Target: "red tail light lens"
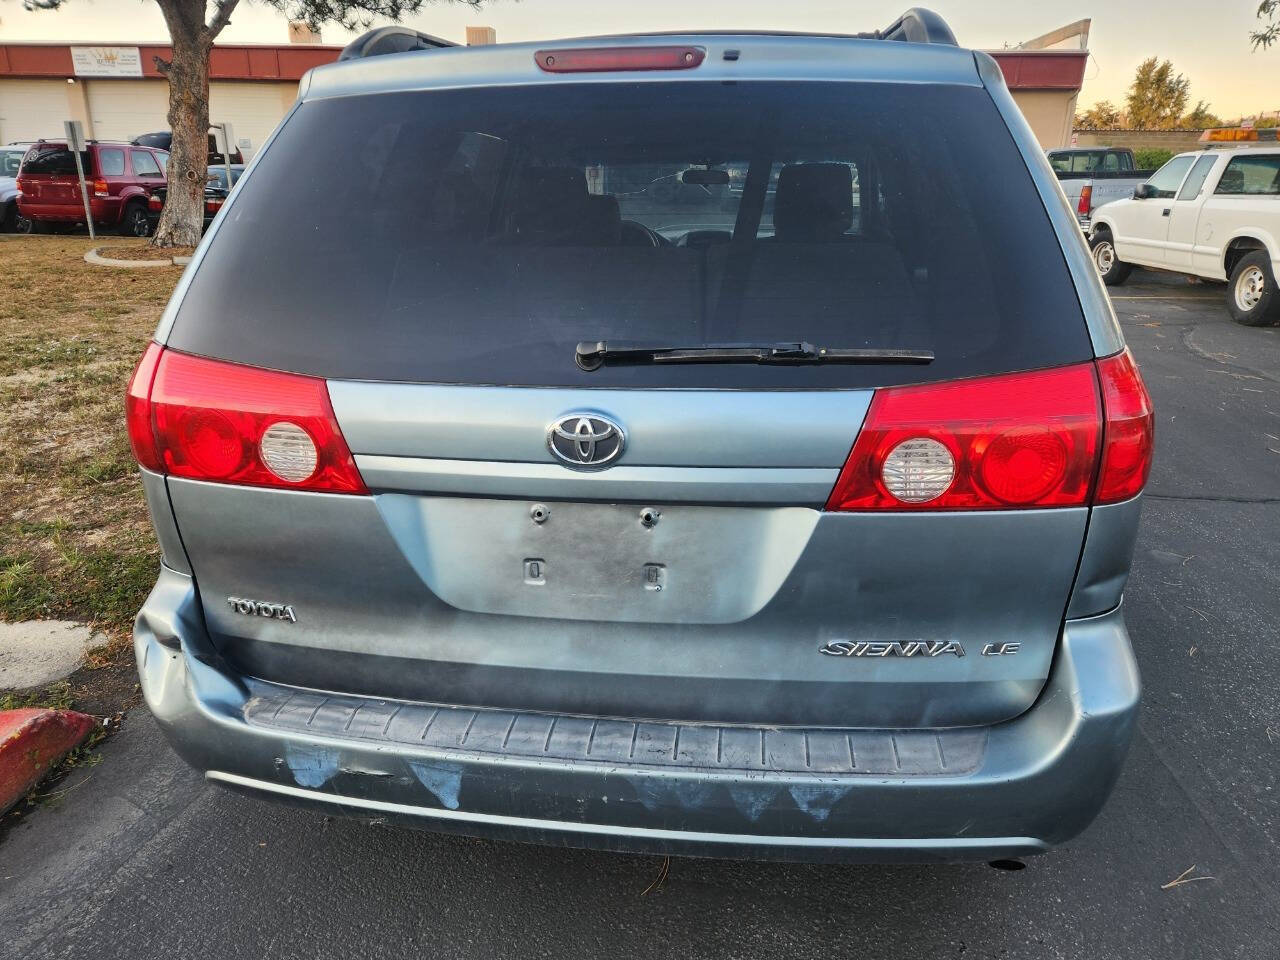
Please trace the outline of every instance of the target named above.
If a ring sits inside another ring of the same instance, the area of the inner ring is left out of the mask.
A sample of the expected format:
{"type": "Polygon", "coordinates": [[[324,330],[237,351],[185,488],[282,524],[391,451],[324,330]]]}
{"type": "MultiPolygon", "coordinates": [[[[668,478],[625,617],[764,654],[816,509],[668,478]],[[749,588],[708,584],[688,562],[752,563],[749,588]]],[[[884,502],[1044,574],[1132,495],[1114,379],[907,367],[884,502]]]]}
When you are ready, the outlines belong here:
{"type": "Polygon", "coordinates": [[[1091,203],[1092,185],[1085,185],[1082,189],[1078,200],[1077,209],[1077,213],[1082,216],[1086,216],[1090,214],[1091,210],[1091,203]]]}
{"type": "Polygon", "coordinates": [[[1154,446],[1154,416],[1150,398],[1130,352],[1127,348],[1120,353],[1098,361],[1097,365],[1106,418],[1103,452],[1095,502],[1100,504],[1123,501],[1136,495],[1144,488],[1150,472],[1154,446]]]}
{"type": "Polygon", "coordinates": [[[551,50],[540,50],[535,53],[535,61],[543,71],[558,73],[628,71],[669,70],[693,69],[705,60],[705,49],[691,46],[649,46],[645,47],[574,48],[551,50]]]}
{"type": "Polygon", "coordinates": [[[105,179],[95,179],[92,183],[92,191],[96,197],[104,198],[109,196],[109,185],[105,179]]]}
{"type": "Polygon", "coordinates": [[[139,464],[148,470],[159,471],[163,468],[151,422],[150,393],[162,349],[156,342],[150,342],[135,371],[126,393],[126,423],[131,448],[139,464]]]}
{"type": "Polygon", "coordinates": [[[151,195],[148,199],[148,207],[153,212],[160,212],[163,208],[163,201],[159,196],[151,195]]]}
{"type": "Polygon", "coordinates": [[[1097,381],[1093,363],[1062,368],[933,385],[877,390],[863,427],[826,506],[827,510],[1004,509],[1087,505],[1098,460],[1101,426],[1097,381]]]}
{"type": "Polygon", "coordinates": [[[326,385],[323,379],[272,371],[166,351],[151,344],[130,387],[127,404],[130,435],[139,463],[175,476],[215,482],[342,493],[367,492],[332,411],[326,385]],[[149,398],[142,392],[145,383],[150,385],[149,398]],[[146,447],[147,434],[151,434],[151,448],[146,447]],[[148,365],[154,374],[143,376],[148,365]]]}

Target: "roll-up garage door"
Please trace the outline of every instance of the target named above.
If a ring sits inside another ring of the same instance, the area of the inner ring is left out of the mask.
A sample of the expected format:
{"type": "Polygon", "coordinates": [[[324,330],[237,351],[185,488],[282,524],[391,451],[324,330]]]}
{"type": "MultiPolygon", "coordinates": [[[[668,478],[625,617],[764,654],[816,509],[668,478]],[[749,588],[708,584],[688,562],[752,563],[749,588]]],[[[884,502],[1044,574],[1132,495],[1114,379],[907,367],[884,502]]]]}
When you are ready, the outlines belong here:
{"type": "Polygon", "coordinates": [[[161,79],[93,79],[86,82],[87,98],[95,136],[102,140],[130,140],[144,133],[167,130],[168,82],[161,79]]]}
{"type": "Polygon", "coordinates": [[[63,122],[70,118],[65,79],[12,79],[6,78],[0,85],[0,145],[16,141],[28,141],[44,138],[58,138],[64,135],[63,122]]]}

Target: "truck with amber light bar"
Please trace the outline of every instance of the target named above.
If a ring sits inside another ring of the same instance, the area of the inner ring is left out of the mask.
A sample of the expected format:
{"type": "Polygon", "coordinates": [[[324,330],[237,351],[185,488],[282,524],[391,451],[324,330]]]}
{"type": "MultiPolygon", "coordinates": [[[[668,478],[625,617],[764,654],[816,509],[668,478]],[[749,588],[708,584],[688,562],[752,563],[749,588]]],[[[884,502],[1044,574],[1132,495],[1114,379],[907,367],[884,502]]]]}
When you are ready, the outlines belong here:
{"type": "Polygon", "coordinates": [[[1112,203],[1095,214],[1089,240],[1096,266],[1105,283],[1115,285],[1124,282],[1134,265],[1227,282],[1227,305],[1233,319],[1244,325],[1262,326],[1280,319],[1280,297],[1275,280],[1280,273],[1280,144],[1274,145],[1276,129],[1229,128],[1207,131],[1200,139],[1214,149],[1179,154],[1137,188],[1132,198],[1112,203]],[[1242,148],[1241,142],[1257,144],[1242,148]]]}

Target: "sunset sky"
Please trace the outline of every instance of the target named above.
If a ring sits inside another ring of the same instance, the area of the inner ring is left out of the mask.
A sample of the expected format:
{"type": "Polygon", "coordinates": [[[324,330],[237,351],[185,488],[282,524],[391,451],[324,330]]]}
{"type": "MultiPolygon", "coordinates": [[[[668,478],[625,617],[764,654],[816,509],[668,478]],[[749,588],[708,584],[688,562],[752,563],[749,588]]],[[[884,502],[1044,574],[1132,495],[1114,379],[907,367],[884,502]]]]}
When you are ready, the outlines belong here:
{"type": "MultiPolygon", "coordinates": [[[[1092,17],[1091,57],[1080,102],[1082,107],[1104,98],[1121,103],[1138,62],[1150,55],[1168,58],[1191,80],[1191,100],[1205,99],[1223,117],[1280,110],[1280,49],[1252,53],[1248,38],[1258,0],[1228,0],[1210,5],[1190,0],[1167,0],[1159,5],[1136,0],[1084,3],[1067,0],[1051,4],[980,2],[976,0],[937,0],[931,5],[947,19],[964,46],[994,48],[1011,45],[1080,18],[1092,17]]],[[[454,3],[430,4],[407,22],[422,31],[461,41],[466,25],[494,26],[500,42],[542,39],[598,33],[733,27],[852,32],[885,26],[911,4],[911,0],[879,2],[724,0],[646,0],[636,3],[586,2],[582,0],[495,0],[478,10],[454,3]]],[[[68,0],[60,11],[27,13],[19,0],[0,0],[0,41],[123,42],[164,40],[164,23],[153,0],[68,0]]],[[[219,42],[280,43],[286,40],[285,18],[273,9],[243,0],[219,42]]],[[[323,33],[324,42],[344,43],[350,35],[331,25],[323,33]]]]}

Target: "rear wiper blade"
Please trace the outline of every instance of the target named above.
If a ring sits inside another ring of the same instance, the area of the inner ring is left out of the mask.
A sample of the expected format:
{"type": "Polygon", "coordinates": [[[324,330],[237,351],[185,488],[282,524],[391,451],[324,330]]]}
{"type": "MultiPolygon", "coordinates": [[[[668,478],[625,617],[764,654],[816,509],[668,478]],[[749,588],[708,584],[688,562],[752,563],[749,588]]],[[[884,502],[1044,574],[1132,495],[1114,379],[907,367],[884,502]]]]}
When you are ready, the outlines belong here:
{"type": "Polygon", "coordinates": [[[821,347],[805,342],[703,344],[690,346],[651,344],[627,341],[583,341],[576,346],[575,357],[576,364],[585,371],[593,371],[605,365],[639,364],[696,363],[776,364],[839,363],[855,364],[900,363],[927,364],[935,359],[934,351],[926,350],[821,347]]]}

